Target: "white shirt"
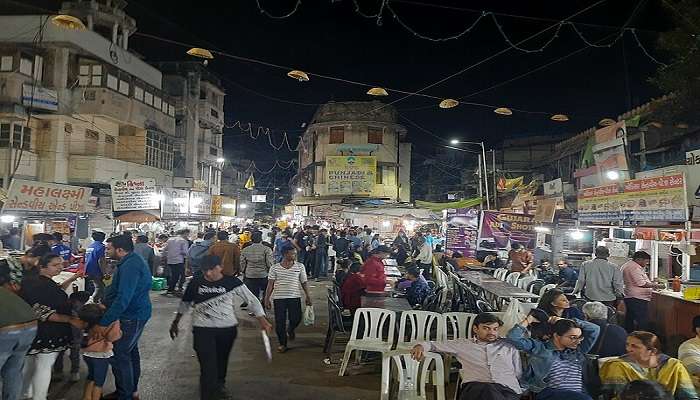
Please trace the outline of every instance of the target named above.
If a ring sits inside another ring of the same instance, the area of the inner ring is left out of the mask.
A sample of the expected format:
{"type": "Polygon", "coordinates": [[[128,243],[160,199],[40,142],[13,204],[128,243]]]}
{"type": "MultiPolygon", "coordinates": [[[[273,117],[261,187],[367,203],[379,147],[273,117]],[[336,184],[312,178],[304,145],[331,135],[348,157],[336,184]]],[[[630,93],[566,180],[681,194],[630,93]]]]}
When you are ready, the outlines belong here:
{"type": "Polygon", "coordinates": [[[432,248],[429,243],[426,241],[421,245],[419,254],[417,257],[417,261],[422,264],[432,264],[433,259],[432,258],[432,248]]]}
{"type": "Polygon", "coordinates": [[[273,265],[270,270],[268,276],[268,280],[274,280],[274,288],[271,297],[273,299],[302,298],[302,288],[301,284],[306,283],[308,279],[306,273],[304,265],[296,261],[293,266],[289,268],[285,268],[279,263],[273,265]]]}

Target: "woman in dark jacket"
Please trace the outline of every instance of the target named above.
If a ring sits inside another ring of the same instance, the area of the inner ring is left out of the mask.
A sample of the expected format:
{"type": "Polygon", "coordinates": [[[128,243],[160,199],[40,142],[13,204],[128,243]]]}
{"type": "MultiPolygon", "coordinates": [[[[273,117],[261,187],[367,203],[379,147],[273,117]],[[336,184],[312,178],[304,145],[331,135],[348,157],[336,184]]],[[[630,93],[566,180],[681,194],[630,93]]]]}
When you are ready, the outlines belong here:
{"type": "Polygon", "coordinates": [[[51,379],[52,367],[60,352],[70,347],[72,338],[71,325],[82,330],[84,324],[77,318],[70,316],[71,310],[67,295],[60,285],[51,279],[62,272],[63,264],[63,259],[57,254],[50,253],[42,256],[38,263],[39,270],[37,275],[28,277],[22,281],[22,286],[19,294],[34,310],[39,319],[38,331],[27,357],[24,372],[24,395],[33,399],[46,399],[47,394],[51,379]]]}
{"type": "Polygon", "coordinates": [[[609,323],[607,319],[608,315],[608,307],[604,304],[600,302],[587,302],[582,308],[587,320],[599,326],[601,332],[591,351],[592,354],[596,354],[601,358],[620,356],[627,353],[626,346],[627,332],[621,326],[609,323]]]}
{"type": "Polygon", "coordinates": [[[582,312],[576,308],[571,306],[567,296],[559,289],[551,289],[544,294],[541,298],[537,308],[545,311],[550,317],[555,316],[567,319],[577,319],[584,320],[584,316],[582,312]]]}

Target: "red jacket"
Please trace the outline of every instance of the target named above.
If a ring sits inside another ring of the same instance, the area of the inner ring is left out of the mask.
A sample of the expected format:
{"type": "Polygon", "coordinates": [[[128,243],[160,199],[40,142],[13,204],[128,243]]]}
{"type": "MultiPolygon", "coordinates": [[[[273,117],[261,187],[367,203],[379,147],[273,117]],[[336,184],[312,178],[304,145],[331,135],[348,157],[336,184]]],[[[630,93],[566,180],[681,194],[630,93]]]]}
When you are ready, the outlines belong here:
{"type": "Polygon", "coordinates": [[[382,260],[379,258],[374,256],[370,256],[361,268],[361,272],[364,276],[364,281],[366,285],[366,290],[372,292],[383,292],[386,284],[386,279],[384,267],[382,260]]]}
{"type": "Polygon", "coordinates": [[[361,307],[361,297],[365,287],[365,283],[360,275],[356,273],[352,274],[348,274],[343,283],[341,290],[341,297],[343,308],[349,309],[354,313],[355,310],[361,307]]]}

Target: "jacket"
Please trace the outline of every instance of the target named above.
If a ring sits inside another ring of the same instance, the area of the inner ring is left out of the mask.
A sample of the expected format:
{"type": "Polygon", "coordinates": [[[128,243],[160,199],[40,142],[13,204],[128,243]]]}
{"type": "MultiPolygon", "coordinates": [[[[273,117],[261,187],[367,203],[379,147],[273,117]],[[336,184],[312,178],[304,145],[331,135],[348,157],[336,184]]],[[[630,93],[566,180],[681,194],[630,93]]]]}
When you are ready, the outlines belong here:
{"type": "MultiPolygon", "coordinates": [[[[554,357],[558,356],[552,341],[543,342],[529,337],[528,330],[517,323],[507,334],[506,339],[515,347],[519,350],[527,354],[528,362],[527,368],[523,374],[523,383],[531,390],[537,393],[541,391],[547,387],[548,383],[546,379],[550,371],[554,357]]],[[[590,352],[600,332],[600,328],[595,324],[577,319],[573,320],[581,327],[584,338],[577,350],[566,350],[560,353],[562,357],[577,361],[578,363],[583,364],[586,359],[586,354],[590,352]]]]}
{"type": "Polygon", "coordinates": [[[340,290],[342,304],[343,308],[348,309],[352,312],[361,307],[361,297],[364,291],[365,284],[362,278],[359,274],[348,274],[345,278],[340,290]]]}
{"type": "Polygon", "coordinates": [[[617,356],[621,356],[626,353],[626,344],[627,332],[620,326],[608,323],[606,320],[593,320],[589,321],[600,327],[600,334],[591,351],[591,354],[595,354],[602,358],[617,356]]]}
{"type": "Polygon", "coordinates": [[[269,269],[273,266],[273,253],[270,248],[260,243],[254,243],[241,251],[240,264],[241,271],[244,275],[245,278],[267,278],[269,269]]]}
{"type": "Polygon", "coordinates": [[[386,284],[386,279],[384,266],[381,259],[372,255],[361,267],[361,273],[365,282],[367,291],[376,292],[383,292],[386,284]]]}
{"type": "Polygon", "coordinates": [[[132,252],[120,260],[113,276],[112,283],[107,290],[104,303],[109,307],[99,323],[102,326],[108,326],[116,320],[128,320],[147,321],[151,318],[152,307],[149,296],[152,283],[152,275],[143,258],[132,252]]]}
{"type": "Polygon", "coordinates": [[[224,275],[235,276],[239,273],[240,267],[240,249],[238,245],[225,241],[218,241],[209,248],[209,254],[220,257],[222,267],[224,275]]]}
{"type": "Polygon", "coordinates": [[[105,353],[113,350],[113,343],[121,338],[122,334],[119,321],[117,320],[110,324],[103,332],[95,333],[97,326],[93,327],[89,332],[89,337],[86,344],[82,349],[83,353],[87,352],[100,353],[105,353]]]}

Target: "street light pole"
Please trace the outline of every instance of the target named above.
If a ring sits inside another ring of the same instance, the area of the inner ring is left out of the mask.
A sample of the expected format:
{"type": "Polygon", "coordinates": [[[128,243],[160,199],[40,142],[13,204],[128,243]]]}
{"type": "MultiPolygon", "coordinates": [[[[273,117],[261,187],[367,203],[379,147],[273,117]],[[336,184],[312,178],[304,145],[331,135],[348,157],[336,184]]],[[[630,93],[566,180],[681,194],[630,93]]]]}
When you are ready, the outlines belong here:
{"type": "Polygon", "coordinates": [[[464,144],[479,145],[481,148],[481,153],[479,158],[480,184],[483,183],[487,209],[490,209],[490,204],[488,182],[487,165],[485,147],[484,142],[478,142],[460,141],[455,139],[450,141],[451,145],[464,144]]]}

